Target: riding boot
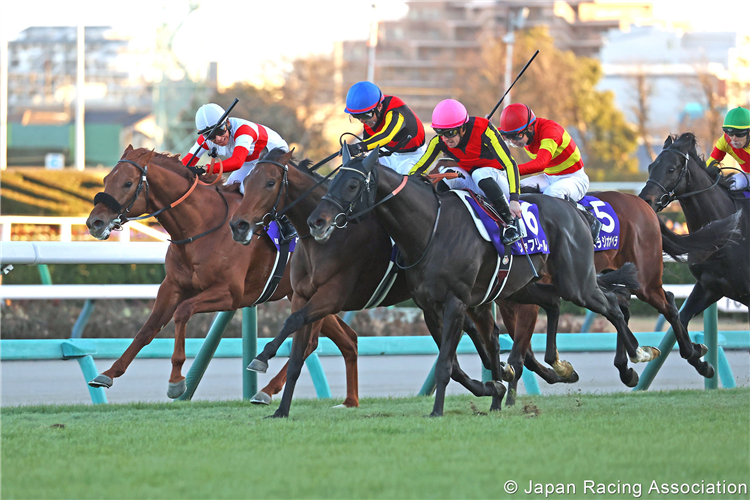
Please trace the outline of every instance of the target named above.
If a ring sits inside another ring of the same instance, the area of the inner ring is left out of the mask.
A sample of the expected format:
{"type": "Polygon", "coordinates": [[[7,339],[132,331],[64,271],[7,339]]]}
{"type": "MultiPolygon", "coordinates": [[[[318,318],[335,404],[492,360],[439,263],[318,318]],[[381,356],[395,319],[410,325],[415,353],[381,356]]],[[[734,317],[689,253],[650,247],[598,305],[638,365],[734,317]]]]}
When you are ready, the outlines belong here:
{"type": "Polygon", "coordinates": [[[297,236],[296,230],[286,216],[282,216],[276,220],[277,222],[280,234],[281,241],[288,241],[292,239],[297,236]]]}
{"type": "Polygon", "coordinates": [[[602,224],[598,219],[598,218],[582,205],[576,202],[576,207],[582,212],[587,221],[589,225],[594,244],[598,244],[599,234],[602,224]]]}
{"type": "Polygon", "coordinates": [[[502,236],[502,243],[505,245],[510,245],[521,238],[520,230],[517,225],[517,221],[510,211],[508,202],[498,185],[491,179],[483,179],[478,184],[490,201],[500,217],[506,226],[502,236]]]}

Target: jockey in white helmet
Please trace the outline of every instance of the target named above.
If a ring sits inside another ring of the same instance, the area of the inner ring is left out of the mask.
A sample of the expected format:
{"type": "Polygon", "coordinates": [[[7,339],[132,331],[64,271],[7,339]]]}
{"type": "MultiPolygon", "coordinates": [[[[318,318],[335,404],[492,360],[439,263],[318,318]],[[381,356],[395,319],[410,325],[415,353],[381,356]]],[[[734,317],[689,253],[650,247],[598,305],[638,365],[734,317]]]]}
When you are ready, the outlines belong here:
{"type": "Polygon", "coordinates": [[[228,118],[218,125],[210,136],[206,137],[226,112],[219,104],[209,103],[200,107],[196,114],[195,121],[199,136],[190,153],[182,160],[185,165],[193,166],[205,152],[215,150],[216,154],[227,158],[223,163],[223,172],[232,172],[226,184],[240,183],[240,192],[244,193],[242,182],[255,165],[260,157],[275,148],[281,148],[288,152],[289,147],[286,141],[277,133],[268,127],[238,118],[228,118]],[[197,150],[195,157],[191,152],[197,150]]]}

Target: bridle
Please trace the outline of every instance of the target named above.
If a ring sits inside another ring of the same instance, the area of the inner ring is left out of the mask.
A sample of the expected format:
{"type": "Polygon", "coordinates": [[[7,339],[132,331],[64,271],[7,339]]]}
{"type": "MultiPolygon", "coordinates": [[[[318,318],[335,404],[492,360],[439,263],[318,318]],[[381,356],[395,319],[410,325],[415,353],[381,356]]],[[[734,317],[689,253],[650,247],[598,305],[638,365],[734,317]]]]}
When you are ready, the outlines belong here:
{"type": "MultiPolygon", "coordinates": [[[[130,221],[136,221],[156,217],[167,210],[175,207],[186,199],[193,191],[199,183],[209,186],[215,184],[221,176],[223,166],[220,159],[220,169],[216,180],[211,183],[200,182],[196,175],[193,183],[186,193],[176,201],[152,213],[136,217],[129,217],[125,215],[131,210],[145,186],[146,198],[148,205],[149,187],[147,178],[148,170],[148,163],[142,166],[132,160],[120,159],[117,163],[127,163],[136,167],[141,173],[138,184],[134,193],[126,203],[124,207],[112,196],[105,192],[100,192],[95,195],[93,204],[103,203],[118,215],[112,222],[112,230],[122,230],[124,224],[130,221]]],[[[229,217],[229,204],[221,191],[217,189],[225,204],[226,216],[221,224],[196,236],[180,240],[167,240],[175,244],[186,244],[217,230],[225,224],[229,217]]],[[[213,170],[213,159],[211,168],[213,170]]]]}
{"type": "Polygon", "coordinates": [[[680,195],[675,195],[676,190],[684,178],[690,179],[690,174],[688,166],[690,158],[689,153],[684,153],[675,149],[668,148],[661,151],[671,151],[685,157],[685,163],[683,164],[678,177],[672,188],[668,189],[658,182],[650,178],[646,181],[647,185],[650,182],[654,184],[664,192],[656,203],[657,212],[661,211],[674,201],[679,200],[699,194],[708,190],[716,186],[721,178],[719,174],[713,184],[705,188],[695,191],[684,193],[680,195]]]}
{"type": "Polygon", "coordinates": [[[273,160],[259,160],[256,164],[256,169],[258,164],[265,163],[271,164],[280,167],[283,172],[281,184],[278,191],[276,200],[272,208],[262,217],[258,231],[253,233],[259,238],[268,231],[271,222],[278,221],[282,217],[293,207],[309,195],[314,190],[333,176],[341,167],[335,169],[312,186],[295,200],[288,204],[286,202],[288,199],[289,193],[288,166],[273,160]],[[282,195],[283,190],[285,193],[285,207],[279,211],[278,208],[282,195]]]}
{"type": "MultiPolygon", "coordinates": [[[[378,202],[374,202],[377,183],[377,172],[376,167],[367,173],[355,168],[342,166],[341,170],[352,171],[362,176],[364,181],[360,185],[359,190],[356,195],[346,208],[347,202],[339,199],[332,195],[330,190],[322,199],[331,202],[341,211],[334,218],[333,223],[336,228],[341,229],[345,228],[349,221],[362,221],[363,217],[378,206],[386,202],[397,195],[407,184],[409,176],[403,174],[401,183],[390,193],[378,202]],[[365,205],[364,209],[352,214],[355,208],[360,205],[365,205]],[[338,224],[339,217],[345,218],[343,225],[338,224]]],[[[438,204],[437,214],[430,237],[423,253],[417,261],[407,266],[401,265],[396,259],[395,264],[399,269],[406,270],[414,267],[422,261],[427,254],[434,239],[440,218],[442,203],[438,195],[433,191],[438,204]]]]}

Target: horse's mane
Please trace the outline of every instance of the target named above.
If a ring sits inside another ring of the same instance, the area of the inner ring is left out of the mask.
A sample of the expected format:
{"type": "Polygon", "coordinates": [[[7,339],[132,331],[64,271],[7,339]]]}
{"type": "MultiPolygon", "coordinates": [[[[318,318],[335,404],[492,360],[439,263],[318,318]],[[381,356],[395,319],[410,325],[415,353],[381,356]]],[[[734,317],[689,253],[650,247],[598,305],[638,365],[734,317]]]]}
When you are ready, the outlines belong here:
{"type": "MultiPolygon", "coordinates": [[[[184,177],[190,179],[193,174],[183,165],[179,154],[173,154],[166,152],[155,152],[150,162],[180,174],[184,177]]],[[[134,149],[130,154],[135,155],[139,158],[152,151],[146,148],[134,149]]]]}
{"type": "MultiPolygon", "coordinates": [[[[311,159],[304,159],[299,162],[299,164],[293,161],[295,159],[293,155],[290,164],[296,169],[310,177],[317,182],[324,180],[323,176],[315,172],[309,170],[310,165],[313,163],[311,159]]],[[[288,152],[281,148],[274,148],[265,155],[261,160],[278,161],[280,157],[288,152]]],[[[327,186],[330,180],[326,180],[322,185],[327,186]]]]}

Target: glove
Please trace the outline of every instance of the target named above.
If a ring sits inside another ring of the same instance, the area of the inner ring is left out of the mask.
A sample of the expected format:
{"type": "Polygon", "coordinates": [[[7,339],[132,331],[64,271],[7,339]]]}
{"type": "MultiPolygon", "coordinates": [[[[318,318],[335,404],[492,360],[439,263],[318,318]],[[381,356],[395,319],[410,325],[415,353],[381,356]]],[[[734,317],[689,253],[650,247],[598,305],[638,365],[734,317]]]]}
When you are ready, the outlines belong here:
{"type": "Polygon", "coordinates": [[[214,158],[218,158],[218,156],[217,147],[214,146],[208,154],[208,156],[214,158]]]}
{"type": "Polygon", "coordinates": [[[204,167],[201,167],[197,166],[195,167],[187,167],[190,171],[196,175],[202,175],[206,173],[206,171],[204,167]]]}
{"type": "Polygon", "coordinates": [[[360,142],[356,143],[348,144],[347,147],[349,151],[350,155],[355,156],[365,151],[366,147],[364,143],[360,142]]]}

